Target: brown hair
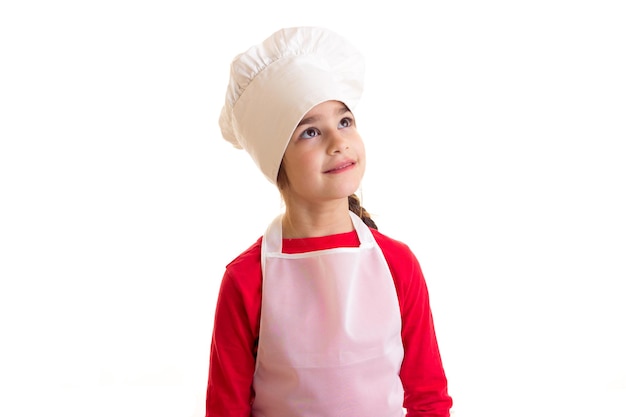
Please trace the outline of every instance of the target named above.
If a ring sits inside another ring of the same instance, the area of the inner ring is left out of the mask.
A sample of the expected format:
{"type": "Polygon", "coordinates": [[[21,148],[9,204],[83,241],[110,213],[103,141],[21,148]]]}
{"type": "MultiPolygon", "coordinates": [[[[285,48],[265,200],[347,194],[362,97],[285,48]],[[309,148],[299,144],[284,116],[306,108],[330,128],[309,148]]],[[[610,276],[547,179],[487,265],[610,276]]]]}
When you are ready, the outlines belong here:
{"type": "Polygon", "coordinates": [[[360,200],[356,194],[353,194],[348,197],[349,204],[349,208],[353,213],[357,214],[368,227],[378,230],[378,228],[368,212],[360,205],[360,200]]]}
{"type": "MultiPolygon", "coordinates": [[[[354,213],[359,216],[366,225],[371,228],[378,230],[378,228],[371,216],[365,209],[361,204],[360,200],[356,194],[353,194],[348,197],[349,209],[354,213]]],[[[284,170],[282,161],[277,175],[277,185],[281,194],[284,192],[288,185],[288,179],[284,170]]]]}

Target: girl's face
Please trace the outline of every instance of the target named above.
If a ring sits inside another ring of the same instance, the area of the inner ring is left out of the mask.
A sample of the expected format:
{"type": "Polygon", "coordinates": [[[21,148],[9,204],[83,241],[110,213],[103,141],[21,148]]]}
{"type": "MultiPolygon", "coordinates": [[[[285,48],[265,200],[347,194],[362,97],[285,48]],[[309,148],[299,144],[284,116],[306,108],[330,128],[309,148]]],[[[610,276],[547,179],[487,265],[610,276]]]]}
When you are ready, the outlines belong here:
{"type": "Polygon", "coordinates": [[[354,193],[358,188],[365,171],[365,152],[363,143],[357,130],[353,114],[341,101],[326,101],[312,108],[303,118],[295,130],[287,147],[283,159],[283,167],[287,180],[287,185],[282,191],[287,203],[317,204],[332,200],[343,199],[354,193]]]}

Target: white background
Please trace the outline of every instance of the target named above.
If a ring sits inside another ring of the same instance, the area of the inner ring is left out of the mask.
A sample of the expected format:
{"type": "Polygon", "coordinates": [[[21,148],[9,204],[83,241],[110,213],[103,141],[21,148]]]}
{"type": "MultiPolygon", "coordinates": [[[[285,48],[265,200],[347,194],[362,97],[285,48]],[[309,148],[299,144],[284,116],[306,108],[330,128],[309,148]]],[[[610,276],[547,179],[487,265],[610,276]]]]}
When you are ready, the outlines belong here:
{"type": "Polygon", "coordinates": [[[625,265],[626,16],[618,1],[344,1],[5,1],[0,7],[0,375],[2,416],[202,416],[214,303],[225,264],[261,236],[267,223],[282,209],[279,196],[246,155],[222,140],[217,123],[232,57],[283,26],[322,25],[342,33],[363,51],[368,61],[366,92],[358,111],[360,129],[368,150],[368,170],[362,186],[363,201],[383,232],[409,244],[420,260],[430,289],[435,320],[456,417],[525,416],[626,416],[625,265]]]}

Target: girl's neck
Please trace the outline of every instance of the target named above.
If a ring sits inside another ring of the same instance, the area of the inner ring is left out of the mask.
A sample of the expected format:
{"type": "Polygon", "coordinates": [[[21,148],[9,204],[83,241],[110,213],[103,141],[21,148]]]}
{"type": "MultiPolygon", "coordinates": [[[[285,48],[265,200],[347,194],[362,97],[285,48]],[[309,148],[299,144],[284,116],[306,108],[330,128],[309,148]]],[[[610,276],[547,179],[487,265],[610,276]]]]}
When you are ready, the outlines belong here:
{"type": "Polygon", "coordinates": [[[354,229],[349,213],[347,197],[344,201],[335,202],[321,206],[309,207],[293,207],[287,206],[282,220],[283,238],[298,238],[317,237],[350,232],[354,229]]]}

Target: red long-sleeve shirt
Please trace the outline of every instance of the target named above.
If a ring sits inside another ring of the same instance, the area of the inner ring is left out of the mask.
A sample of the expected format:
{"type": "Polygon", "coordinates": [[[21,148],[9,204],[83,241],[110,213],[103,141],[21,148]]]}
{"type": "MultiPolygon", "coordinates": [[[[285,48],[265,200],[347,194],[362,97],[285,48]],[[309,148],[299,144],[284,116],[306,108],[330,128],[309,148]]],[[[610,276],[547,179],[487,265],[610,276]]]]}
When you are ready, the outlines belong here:
{"type": "MultiPolygon", "coordinates": [[[[254,393],[252,387],[259,331],[262,281],[261,262],[261,238],[227,266],[221,285],[216,307],[210,357],[210,362],[206,404],[206,417],[250,417],[254,393]]],[[[432,318],[427,287],[418,261],[408,246],[401,242],[392,239],[372,229],[373,234],[387,261],[396,287],[402,320],[401,334],[405,353],[400,372],[400,376],[405,392],[404,406],[407,410],[407,417],[449,417],[452,400],[447,391],[447,381],[441,359],[432,318]]],[[[297,253],[341,247],[356,247],[360,244],[357,235],[355,231],[349,233],[313,238],[283,240],[283,252],[288,253],[297,253]]]]}

